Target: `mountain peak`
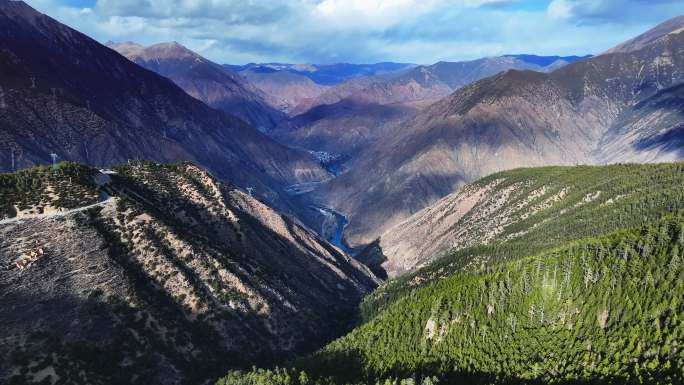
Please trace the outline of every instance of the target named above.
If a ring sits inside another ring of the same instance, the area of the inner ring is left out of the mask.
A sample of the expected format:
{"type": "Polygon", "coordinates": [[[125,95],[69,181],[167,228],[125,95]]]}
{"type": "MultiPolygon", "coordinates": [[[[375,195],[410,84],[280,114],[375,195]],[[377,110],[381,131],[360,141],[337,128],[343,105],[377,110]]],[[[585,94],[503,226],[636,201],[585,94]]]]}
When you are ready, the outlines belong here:
{"type": "Polygon", "coordinates": [[[636,37],[620,44],[604,52],[604,54],[617,53],[622,53],[634,51],[641,49],[648,45],[653,43],[667,35],[676,34],[684,31],[684,15],[680,15],[664,22],[636,37]]]}
{"type": "Polygon", "coordinates": [[[108,41],[105,45],[110,48],[118,52],[122,55],[127,57],[138,56],[142,55],[145,49],[145,47],[137,43],[129,41],[117,43],[118,42],[108,41]]]}
{"type": "Polygon", "coordinates": [[[169,42],[163,42],[151,45],[146,47],[140,44],[130,41],[117,43],[112,41],[106,43],[106,46],[115,50],[133,61],[137,58],[144,58],[145,60],[154,59],[182,59],[187,58],[204,60],[201,56],[183,45],[175,41],[169,42]]]}
{"type": "Polygon", "coordinates": [[[192,57],[201,58],[198,54],[186,47],[175,41],[170,42],[164,42],[152,45],[146,48],[146,54],[162,58],[173,58],[192,57]]]}

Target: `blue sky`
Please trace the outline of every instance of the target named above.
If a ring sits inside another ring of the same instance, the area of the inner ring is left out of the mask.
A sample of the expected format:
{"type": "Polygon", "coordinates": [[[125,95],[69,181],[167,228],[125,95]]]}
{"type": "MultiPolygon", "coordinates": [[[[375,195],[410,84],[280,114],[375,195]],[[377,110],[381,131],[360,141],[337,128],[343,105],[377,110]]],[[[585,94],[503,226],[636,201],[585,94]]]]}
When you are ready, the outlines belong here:
{"type": "Polygon", "coordinates": [[[596,54],[640,33],[667,19],[684,13],[684,0],[26,0],[35,8],[101,41],[133,41],[146,45],[167,41],[178,41],[212,60],[222,63],[273,62],[315,63],[399,61],[426,64],[442,60],[458,61],[513,53],[551,55],[596,54]]]}

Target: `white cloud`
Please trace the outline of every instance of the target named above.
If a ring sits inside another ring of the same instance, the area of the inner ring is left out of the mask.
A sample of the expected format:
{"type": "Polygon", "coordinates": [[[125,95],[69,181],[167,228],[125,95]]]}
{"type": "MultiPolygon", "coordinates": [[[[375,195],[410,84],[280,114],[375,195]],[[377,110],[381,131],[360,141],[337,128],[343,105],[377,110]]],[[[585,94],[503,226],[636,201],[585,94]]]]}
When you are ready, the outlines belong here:
{"type": "Polygon", "coordinates": [[[382,30],[401,22],[416,18],[432,10],[445,2],[438,0],[324,0],[315,6],[312,12],[313,18],[321,21],[321,25],[326,25],[338,28],[359,28],[375,30],[382,30]]]}
{"type": "Polygon", "coordinates": [[[572,15],[572,5],[565,0],[553,0],[549,5],[547,10],[549,15],[553,18],[562,19],[569,19],[572,15]]]}
{"type": "Polygon", "coordinates": [[[486,5],[497,5],[513,3],[519,1],[517,0],[464,0],[464,4],[467,6],[472,7],[478,7],[486,5]]]}
{"type": "Polygon", "coordinates": [[[684,3],[680,0],[552,0],[549,4],[547,10],[548,15],[554,18],[569,20],[582,24],[601,23],[626,24],[643,23],[650,24],[675,16],[684,12],[684,3]]]}
{"type": "Polygon", "coordinates": [[[390,60],[429,63],[441,60],[461,60],[507,53],[572,54],[598,53],[643,31],[657,22],[684,11],[684,2],[665,0],[552,0],[547,7],[528,7],[525,0],[214,0],[99,0],[90,8],[79,8],[65,5],[64,0],[27,0],[31,5],[103,42],[132,40],[146,45],[171,40],[178,41],[217,62],[232,63],[275,61],[300,62],[366,62],[390,60]]]}

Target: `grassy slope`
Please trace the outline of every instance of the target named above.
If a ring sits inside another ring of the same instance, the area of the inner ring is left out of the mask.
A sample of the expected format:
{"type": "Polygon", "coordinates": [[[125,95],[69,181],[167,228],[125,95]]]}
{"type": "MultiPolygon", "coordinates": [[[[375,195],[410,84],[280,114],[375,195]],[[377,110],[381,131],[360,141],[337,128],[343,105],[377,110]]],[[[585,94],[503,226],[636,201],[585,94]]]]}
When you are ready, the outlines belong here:
{"type": "Polygon", "coordinates": [[[660,165],[622,165],[599,167],[520,169],[493,175],[476,183],[505,178],[503,184],[522,183],[527,187],[510,199],[509,206],[545,185],[547,191],[538,202],[569,185],[567,198],[505,228],[493,243],[458,250],[407,278],[394,281],[373,295],[365,305],[367,322],[313,356],[297,362],[297,369],[231,374],[218,382],[226,384],[302,384],[299,370],[304,370],[319,383],[372,383],[390,378],[435,376],[445,382],[484,383],[534,382],[577,383],[592,382],[677,383],[683,380],[684,358],[681,353],[683,335],[684,261],[680,251],[684,246],[684,219],[679,212],[684,200],[684,164],[660,165]],[[579,206],[577,202],[600,190],[602,195],[579,206]],[[526,234],[504,241],[506,236],[528,230],[526,234]]]}

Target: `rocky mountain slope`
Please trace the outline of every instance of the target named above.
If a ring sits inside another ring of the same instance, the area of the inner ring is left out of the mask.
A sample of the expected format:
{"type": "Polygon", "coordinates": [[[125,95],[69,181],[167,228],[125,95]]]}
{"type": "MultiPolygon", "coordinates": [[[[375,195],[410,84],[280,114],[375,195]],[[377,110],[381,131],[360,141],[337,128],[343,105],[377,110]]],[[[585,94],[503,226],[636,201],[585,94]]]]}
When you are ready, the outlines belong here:
{"type": "Polygon", "coordinates": [[[256,199],[191,164],[161,165],[148,162],[134,162],[106,173],[71,163],[62,163],[55,167],[30,168],[11,174],[0,174],[0,322],[3,326],[0,335],[0,378],[3,383],[196,384],[214,378],[226,368],[279,362],[297,353],[310,352],[349,327],[361,298],[378,284],[377,279],[362,265],[256,199]]]}
{"type": "Polygon", "coordinates": [[[684,378],[682,304],[684,264],[680,251],[684,246],[683,163],[672,164],[559,167],[513,170],[492,175],[468,187],[478,202],[457,221],[448,220],[463,213],[463,198],[439,205],[433,234],[426,223],[414,236],[424,238],[426,246],[440,234],[454,234],[455,250],[428,266],[384,285],[364,300],[364,323],[322,350],[286,369],[232,372],[218,383],[222,385],[257,383],[271,377],[286,385],[360,384],[410,383],[529,384],[596,384],[635,383],[655,384],[680,383],[684,378]]]}
{"type": "MultiPolygon", "coordinates": [[[[609,157],[601,154],[600,143],[611,142],[625,143],[627,136],[625,119],[634,119],[645,112],[638,109],[657,93],[684,82],[684,57],[683,53],[684,35],[674,20],[665,31],[660,26],[661,37],[637,51],[610,53],[574,63],[547,74],[513,70],[474,83],[428,107],[396,129],[388,140],[378,141],[359,158],[350,172],[336,179],[318,192],[320,200],[351,217],[346,238],[351,245],[370,243],[391,227],[466,183],[496,171],[518,167],[557,164],[598,163],[609,157]]],[[[677,150],[670,141],[647,147],[653,161],[677,158],[677,150]]],[[[663,122],[666,132],[660,131],[657,135],[676,136],[677,122],[663,122]]],[[[638,142],[632,149],[615,149],[616,156],[628,151],[641,152],[638,142]]]]}
{"type": "Polygon", "coordinates": [[[0,21],[4,27],[0,31],[0,170],[10,171],[38,164],[50,163],[52,152],[61,160],[72,160],[91,165],[101,166],[125,162],[129,159],[146,159],[165,162],[191,160],[206,167],[218,177],[229,179],[238,186],[253,187],[256,194],[282,209],[292,212],[298,210],[283,191],[284,187],[298,183],[325,180],[330,175],[305,152],[293,150],[277,143],[236,117],[213,109],[191,96],[167,79],[133,63],[114,51],[38,12],[22,2],[2,0],[0,4],[0,21]]]}
{"type": "Polygon", "coordinates": [[[113,43],[107,45],[137,64],[170,79],[189,94],[210,106],[229,113],[241,118],[253,126],[263,131],[267,131],[273,128],[284,116],[281,112],[275,109],[267,102],[268,96],[255,87],[241,76],[227,69],[204,58],[176,42],[156,44],[148,47],[144,47],[133,43],[128,42],[119,44],[113,43]]]}

